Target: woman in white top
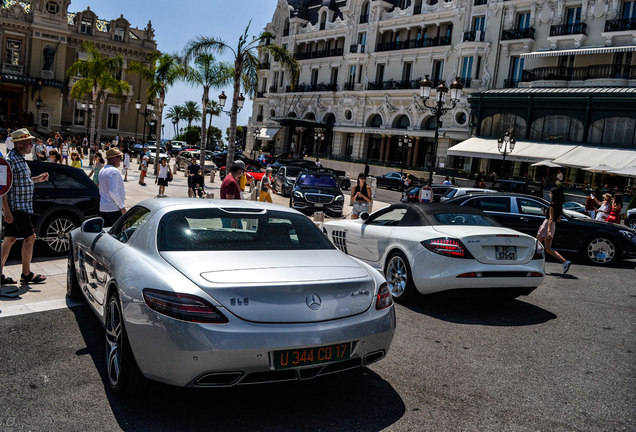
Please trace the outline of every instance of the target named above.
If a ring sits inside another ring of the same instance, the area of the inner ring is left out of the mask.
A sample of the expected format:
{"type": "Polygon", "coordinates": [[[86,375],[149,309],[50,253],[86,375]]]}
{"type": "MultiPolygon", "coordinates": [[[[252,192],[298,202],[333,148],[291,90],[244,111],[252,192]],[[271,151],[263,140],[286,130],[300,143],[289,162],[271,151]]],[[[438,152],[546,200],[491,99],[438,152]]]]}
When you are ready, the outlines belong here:
{"type": "Polygon", "coordinates": [[[124,151],[124,155],[123,166],[125,174],[124,180],[122,181],[127,182],[127,177],[128,170],[130,167],[130,151],[128,147],[129,146],[125,146],[124,151]]]}
{"type": "Polygon", "coordinates": [[[155,183],[159,185],[159,191],[158,196],[162,197],[165,196],[165,187],[168,186],[168,178],[172,176],[171,170],[167,163],[167,158],[163,157],[159,166],[155,183]]]}
{"type": "Polygon", "coordinates": [[[612,209],[612,195],[608,193],[603,195],[604,199],[602,203],[600,201],[596,200],[600,207],[597,211],[595,219],[605,221],[608,217],[612,209]]]}
{"type": "Polygon", "coordinates": [[[64,164],[68,165],[69,151],[69,146],[68,142],[63,142],[60,147],[60,151],[64,164]]]}

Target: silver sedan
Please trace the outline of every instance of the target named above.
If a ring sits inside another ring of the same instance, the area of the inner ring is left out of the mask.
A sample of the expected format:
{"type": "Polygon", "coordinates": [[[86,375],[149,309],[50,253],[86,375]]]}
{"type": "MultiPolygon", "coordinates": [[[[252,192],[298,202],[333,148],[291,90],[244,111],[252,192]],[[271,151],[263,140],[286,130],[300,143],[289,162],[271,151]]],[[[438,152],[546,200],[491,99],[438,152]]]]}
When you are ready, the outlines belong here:
{"type": "Polygon", "coordinates": [[[126,394],[144,391],[152,380],[183,387],[209,387],[308,379],[369,364],[386,357],[395,331],[395,313],[390,292],[383,276],[373,268],[337,250],[310,220],[294,210],[276,205],[246,201],[163,199],[145,201],[130,209],[110,230],[104,230],[102,219],[91,219],[70,234],[67,293],[71,298],[84,297],[105,328],[106,359],[109,382],[115,393],[126,394]]]}

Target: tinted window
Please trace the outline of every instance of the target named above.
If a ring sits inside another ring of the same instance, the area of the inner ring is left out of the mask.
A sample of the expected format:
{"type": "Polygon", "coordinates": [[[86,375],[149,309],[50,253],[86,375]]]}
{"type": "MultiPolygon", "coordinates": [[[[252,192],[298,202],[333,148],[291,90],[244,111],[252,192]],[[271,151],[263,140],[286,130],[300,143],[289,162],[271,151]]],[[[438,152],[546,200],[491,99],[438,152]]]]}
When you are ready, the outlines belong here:
{"type": "Polygon", "coordinates": [[[324,175],[302,174],[298,180],[298,184],[306,186],[313,186],[334,188],[336,187],[336,183],[332,176],[324,175]]]}
{"type": "Polygon", "coordinates": [[[158,242],[160,251],[233,251],[316,250],[326,250],[335,248],[312,222],[304,216],[286,212],[272,211],[261,213],[226,212],[220,209],[197,209],[170,212],[163,217],[159,225],[158,242]]]}
{"type": "MultiPolygon", "coordinates": [[[[49,171],[49,181],[47,182],[35,183],[35,190],[44,189],[51,189],[55,188],[62,189],[88,189],[87,185],[78,179],[64,173],[53,171],[49,171]]],[[[86,176],[82,170],[78,170],[77,174],[86,176]]],[[[35,172],[31,174],[35,176],[35,172]]]]}
{"type": "Polygon", "coordinates": [[[472,206],[483,211],[502,212],[506,213],[510,213],[511,210],[510,205],[510,198],[506,197],[490,197],[486,198],[478,198],[474,200],[472,206]]]}
{"type": "Polygon", "coordinates": [[[398,208],[389,211],[385,213],[381,214],[374,218],[367,220],[366,224],[370,225],[389,226],[397,226],[403,218],[407,211],[406,209],[402,208],[398,208]]]}
{"type": "Polygon", "coordinates": [[[444,196],[449,199],[454,197],[456,194],[458,190],[459,189],[452,189],[448,191],[447,191],[445,195],[444,196]]]}
{"type": "Polygon", "coordinates": [[[295,177],[303,171],[302,168],[292,167],[287,167],[287,169],[286,176],[293,177],[295,177]]]}
{"type": "Polygon", "coordinates": [[[499,226],[499,224],[490,218],[485,216],[480,215],[468,214],[436,214],[432,217],[441,225],[459,225],[482,226],[499,226]]]}
{"type": "Polygon", "coordinates": [[[538,216],[544,217],[544,210],[546,207],[535,201],[526,199],[517,198],[517,203],[519,210],[521,214],[529,215],[538,216]]]}
{"type": "Polygon", "coordinates": [[[133,234],[141,225],[151,212],[147,209],[139,206],[133,208],[123,215],[114,225],[109,232],[109,234],[118,240],[123,243],[127,243],[133,234]]]}

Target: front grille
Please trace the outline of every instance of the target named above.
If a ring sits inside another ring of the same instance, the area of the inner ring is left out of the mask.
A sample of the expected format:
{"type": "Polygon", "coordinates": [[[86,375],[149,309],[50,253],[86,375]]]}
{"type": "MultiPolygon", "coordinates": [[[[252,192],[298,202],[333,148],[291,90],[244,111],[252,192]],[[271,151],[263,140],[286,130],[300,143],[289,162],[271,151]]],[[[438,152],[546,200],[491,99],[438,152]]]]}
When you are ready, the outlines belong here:
{"type": "Polygon", "coordinates": [[[315,194],[311,193],[307,193],[306,195],[305,193],[305,198],[308,202],[315,203],[328,204],[332,202],[335,196],[331,195],[315,194]]]}
{"type": "Polygon", "coordinates": [[[344,231],[333,231],[332,234],[332,241],[335,246],[342,251],[347,254],[348,254],[346,243],[346,232],[344,231]]]}

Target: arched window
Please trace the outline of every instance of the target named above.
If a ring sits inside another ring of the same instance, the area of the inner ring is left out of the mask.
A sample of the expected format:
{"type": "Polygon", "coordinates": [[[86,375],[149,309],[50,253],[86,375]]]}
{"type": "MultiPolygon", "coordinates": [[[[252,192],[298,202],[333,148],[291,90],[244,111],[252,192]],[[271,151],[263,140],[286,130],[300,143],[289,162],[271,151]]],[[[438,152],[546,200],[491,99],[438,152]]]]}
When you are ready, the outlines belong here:
{"type": "Polygon", "coordinates": [[[409,116],[403,115],[402,116],[398,118],[395,124],[395,128],[400,129],[407,129],[410,125],[410,121],[408,117],[409,116]]]}
{"type": "Polygon", "coordinates": [[[368,22],[370,10],[370,3],[371,2],[367,1],[362,4],[362,5],[360,17],[360,23],[363,24],[368,22]]]}
{"type": "Polygon", "coordinates": [[[315,120],[315,114],[310,112],[305,115],[305,119],[311,120],[315,120]]]}
{"type": "Polygon", "coordinates": [[[579,120],[568,116],[560,115],[552,115],[537,119],[532,124],[530,132],[530,139],[536,140],[549,141],[576,142],[583,142],[584,128],[583,123],[579,120]]]}
{"type": "Polygon", "coordinates": [[[329,124],[334,124],[336,123],[336,119],[334,114],[333,113],[329,113],[324,119],[323,122],[329,124]]]}
{"type": "Polygon", "coordinates": [[[612,117],[610,118],[602,119],[595,122],[590,126],[588,133],[588,143],[602,145],[620,147],[636,147],[636,119],[621,117],[612,117]]]}
{"type": "Polygon", "coordinates": [[[480,132],[480,136],[501,138],[508,131],[513,137],[525,137],[527,125],[525,120],[522,118],[513,114],[496,114],[482,120],[480,132]]]}
{"type": "Polygon", "coordinates": [[[326,27],[327,16],[326,12],[324,12],[321,14],[320,23],[320,30],[324,30],[326,27]]]}
{"type": "Polygon", "coordinates": [[[382,126],[383,123],[382,118],[379,114],[377,114],[371,118],[368,123],[368,126],[374,127],[378,127],[382,126]]]}
{"type": "Polygon", "coordinates": [[[290,112],[287,117],[294,118],[298,117],[297,116],[295,112],[290,112]]]}
{"type": "MultiPolygon", "coordinates": [[[[435,126],[436,118],[435,116],[430,116],[426,121],[424,125],[424,130],[435,130],[435,126]]],[[[440,128],[442,122],[440,118],[440,128]]]]}
{"type": "Polygon", "coordinates": [[[283,37],[288,36],[289,36],[290,29],[290,25],[289,18],[286,18],[284,23],[283,32],[283,37]]]}

